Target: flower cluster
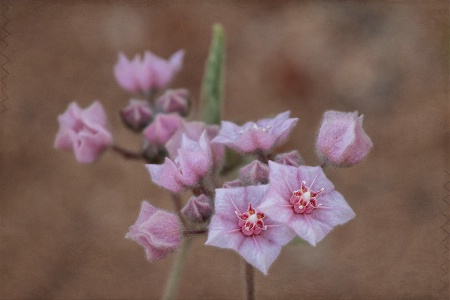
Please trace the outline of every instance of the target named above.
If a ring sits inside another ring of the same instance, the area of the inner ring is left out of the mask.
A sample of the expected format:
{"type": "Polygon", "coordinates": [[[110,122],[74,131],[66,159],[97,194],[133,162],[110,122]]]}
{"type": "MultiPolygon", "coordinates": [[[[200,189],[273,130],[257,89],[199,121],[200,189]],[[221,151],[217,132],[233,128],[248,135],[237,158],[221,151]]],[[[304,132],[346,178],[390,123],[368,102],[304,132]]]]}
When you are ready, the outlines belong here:
{"type": "Polygon", "coordinates": [[[155,184],[169,191],[177,208],[177,213],[160,210],[144,200],[136,223],[130,227],[126,237],[143,246],[148,260],[153,261],[163,258],[180,247],[181,241],[194,235],[207,233],[206,245],[235,250],[246,262],[266,274],[284,246],[297,236],[315,247],[335,226],[343,224],[355,217],[355,213],[324,173],[325,166],[348,167],[358,164],[366,157],[373,144],[362,128],[363,116],[358,116],[358,112],[348,113],[329,111],[325,112],[317,137],[316,151],[321,162],[320,166],[307,166],[297,150],[277,154],[277,147],[285,143],[300,119],[290,117],[289,110],[272,117],[239,125],[229,121],[221,121],[221,126],[188,119],[190,107],[190,92],[185,89],[165,89],[182,66],[184,51],[178,51],[167,61],[147,51],[142,58],[138,55],[130,61],[121,53],[113,72],[120,87],[135,95],[119,113],[123,122],[132,131],[141,133],[143,141],[139,152],[132,152],[114,144],[108,128],[104,109],[97,101],[83,111],[76,103],[70,104],[66,112],[59,116],[60,128],[55,141],[55,148],[73,150],[78,161],[84,163],[94,162],[106,149],[111,149],[126,158],[143,159],[151,179],[155,184]],[[222,175],[238,167],[237,178],[224,182],[222,175]],[[192,194],[183,208],[181,192],[188,192],[192,194]],[[232,162],[233,155],[243,157],[247,164],[232,162]]]}

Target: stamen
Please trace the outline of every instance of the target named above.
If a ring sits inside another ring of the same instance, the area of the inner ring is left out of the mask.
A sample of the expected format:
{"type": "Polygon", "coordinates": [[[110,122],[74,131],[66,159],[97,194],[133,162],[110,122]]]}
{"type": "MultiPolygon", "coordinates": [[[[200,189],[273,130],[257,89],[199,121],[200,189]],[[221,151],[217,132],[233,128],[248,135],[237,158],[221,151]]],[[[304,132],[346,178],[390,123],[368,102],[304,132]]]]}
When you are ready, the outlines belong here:
{"type": "Polygon", "coordinates": [[[307,188],[305,180],[301,182],[301,188],[293,192],[289,200],[291,206],[295,213],[302,214],[307,213],[305,214],[310,214],[315,209],[319,208],[322,205],[317,203],[317,196],[325,190],[322,188],[318,191],[311,190],[311,186],[315,181],[317,177],[318,172],[309,188],[308,186],[307,188]]]}
{"type": "Polygon", "coordinates": [[[249,203],[247,211],[241,214],[237,211],[234,212],[238,218],[238,225],[241,229],[241,231],[244,235],[249,236],[259,235],[263,231],[267,229],[267,225],[266,227],[263,220],[265,216],[265,214],[257,211],[253,208],[251,203],[249,203]]]}

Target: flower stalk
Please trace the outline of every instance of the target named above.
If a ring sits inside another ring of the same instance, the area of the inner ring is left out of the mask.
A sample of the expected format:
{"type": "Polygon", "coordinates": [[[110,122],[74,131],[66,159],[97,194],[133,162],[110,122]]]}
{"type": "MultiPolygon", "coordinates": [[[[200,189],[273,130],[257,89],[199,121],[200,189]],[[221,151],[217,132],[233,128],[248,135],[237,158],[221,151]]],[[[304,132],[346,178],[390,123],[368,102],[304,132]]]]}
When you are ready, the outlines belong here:
{"type": "Polygon", "coordinates": [[[243,263],[244,268],[245,284],[245,290],[244,299],[247,300],[252,300],[256,299],[255,296],[255,283],[254,276],[255,270],[254,272],[254,267],[246,261],[244,259],[244,265],[243,263]]]}
{"type": "Polygon", "coordinates": [[[166,285],[162,299],[165,300],[171,300],[176,299],[178,288],[183,270],[186,263],[189,251],[190,246],[192,242],[192,238],[184,238],[182,241],[177,253],[175,260],[173,263],[166,285]]]}

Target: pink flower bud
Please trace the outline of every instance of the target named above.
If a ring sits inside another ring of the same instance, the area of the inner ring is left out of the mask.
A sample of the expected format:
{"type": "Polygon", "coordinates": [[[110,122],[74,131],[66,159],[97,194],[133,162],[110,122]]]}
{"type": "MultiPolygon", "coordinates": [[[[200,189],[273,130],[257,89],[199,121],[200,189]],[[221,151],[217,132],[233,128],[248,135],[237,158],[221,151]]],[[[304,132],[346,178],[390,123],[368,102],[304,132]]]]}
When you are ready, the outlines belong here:
{"type": "Polygon", "coordinates": [[[156,163],[161,163],[167,155],[167,151],[166,150],[163,146],[154,144],[150,142],[144,138],[141,144],[141,147],[142,153],[147,162],[156,163]]]}
{"type": "Polygon", "coordinates": [[[160,260],[179,247],[181,239],[181,226],[179,218],[175,214],[162,210],[158,209],[147,202],[143,200],[140,212],[136,223],[130,227],[128,232],[125,237],[135,241],[139,244],[144,247],[148,261],[160,260]]]}
{"type": "Polygon", "coordinates": [[[255,160],[240,170],[240,179],[245,183],[249,185],[266,184],[268,183],[269,173],[269,166],[257,160],[255,160]]]}
{"type": "Polygon", "coordinates": [[[212,213],[212,208],[211,204],[212,200],[203,194],[197,197],[195,196],[191,197],[189,201],[181,211],[186,218],[191,221],[197,223],[203,223],[207,221],[210,217],[212,213]]]}
{"type": "Polygon", "coordinates": [[[55,147],[59,149],[69,150],[73,150],[77,161],[81,163],[93,163],[112,143],[112,137],[107,128],[106,116],[101,104],[97,101],[83,111],[75,102],[71,103],[63,114],[58,117],[60,127],[55,140],[55,147]]]}
{"type": "Polygon", "coordinates": [[[184,54],[184,51],[181,50],[172,55],[169,60],[165,60],[155,55],[149,51],[146,51],[143,58],[138,54],[130,62],[123,53],[119,53],[119,59],[114,68],[114,74],[119,85],[124,89],[134,93],[138,92],[143,93],[147,93],[153,89],[156,89],[164,87],[170,82],[181,67],[184,54]]]}
{"type": "Polygon", "coordinates": [[[153,115],[153,112],[148,102],[141,100],[131,99],[128,105],[120,111],[120,114],[124,123],[129,127],[134,130],[139,131],[146,127],[150,121],[153,115]]]}
{"type": "Polygon", "coordinates": [[[275,162],[279,163],[280,164],[294,166],[299,166],[303,164],[303,160],[299,153],[295,150],[293,150],[293,151],[276,155],[275,158],[275,162]]]}
{"type": "Polygon", "coordinates": [[[153,121],[144,131],[144,135],[148,141],[157,145],[164,145],[173,135],[181,125],[182,121],[181,117],[176,114],[158,114],[153,121]]]}
{"type": "Polygon", "coordinates": [[[346,113],[334,111],[326,111],[324,116],[317,140],[316,145],[317,152],[324,162],[341,167],[347,167],[355,165],[361,162],[366,156],[372,146],[372,142],[362,128],[363,116],[358,117],[358,112],[346,113]]]}
{"type": "Polygon", "coordinates": [[[156,108],[160,111],[166,113],[177,113],[182,116],[186,116],[189,112],[190,104],[190,95],[187,89],[177,89],[175,90],[168,90],[156,100],[156,108]]]}
{"type": "Polygon", "coordinates": [[[236,180],[226,182],[223,184],[223,188],[229,188],[242,187],[246,185],[239,179],[236,179],[236,180]]]}

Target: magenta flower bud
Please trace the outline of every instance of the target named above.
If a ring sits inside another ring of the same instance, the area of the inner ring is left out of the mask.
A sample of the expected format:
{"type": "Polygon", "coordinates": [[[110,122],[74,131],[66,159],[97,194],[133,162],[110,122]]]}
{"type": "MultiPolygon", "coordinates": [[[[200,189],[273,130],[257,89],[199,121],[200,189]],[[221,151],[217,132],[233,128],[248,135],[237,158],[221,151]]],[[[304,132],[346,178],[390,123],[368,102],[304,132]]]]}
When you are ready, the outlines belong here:
{"type": "Polygon", "coordinates": [[[139,131],[146,127],[150,121],[153,115],[153,112],[148,102],[141,100],[131,99],[128,105],[119,112],[121,116],[123,121],[127,126],[136,131],[139,131]]]}
{"type": "Polygon", "coordinates": [[[187,116],[189,112],[190,106],[190,95],[187,89],[176,89],[174,90],[168,90],[156,100],[156,107],[160,112],[169,113],[177,113],[183,116],[187,116]]]}
{"type": "Polygon", "coordinates": [[[112,136],[107,127],[106,115],[102,106],[99,102],[95,101],[91,106],[83,110],[73,101],[64,113],[58,116],[60,128],[55,139],[55,147],[59,149],[68,150],[73,150],[77,161],[81,163],[93,163],[112,143],[112,136]]]}
{"type": "Polygon", "coordinates": [[[135,224],[130,227],[128,232],[125,237],[137,242],[139,244],[144,247],[147,259],[153,261],[161,259],[167,256],[171,252],[175,250],[179,247],[181,239],[181,224],[179,219],[175,214],[162,210],[158,209],[147,202],[143,200],[139,215],[135,224]]]}
{"type": "Polygon", "coordinates": [[[154,144],[150,142],[144,138],[142,141],[141,146],[142,155],[143,155],[147,162],[154,163],[161,163],[167,155],[167,151],[166,150],[163,146],[154,144]]]}
{"type": "Polygon", "coordinates": [[[202,178],[204,178],[212,169],[213,162],[211,149],[209,140],[208,140],[206,131],[204,131],[198,141],[190,140],[187,136],[183,135],[182,139],[181,146],[178,150],[178,155],[173,159],[165,158],[164,164],[147,164],[146,166],[154,183],[176,193],[197,186],[202,178]]]}
{"type": "Polygon", "coordinates": [[[280,164],[292,166],[299,166],[303,164],[304,163],[302,158],[299,153],[295,150],[293,150],[293,151],[276,155],[275,158],[275,162],[279,163],[280,164]]]}
{"type": "Polygon", "coordinates": [[[324,116],[317,140],[316,145],[317,152],[323,161],[332,165],[342,167],[347,167],[355,165],[361,162],[369,152],[372,146],[372,142],[362,128],[363,116],[358,117],[358,112],[346,113],[334,111],[326,111],[324,116]]]}
{"type": "Polygon", "coordinates": [[[269,166],[257,160],[252,161],[249,165],[243,167],[240,171],[240,179],[245,183],[248,185],[266,184],[268,183],[269,173],[269,166]]]}
{"type": "Polygon", "coordinates": [[[154,119],[152,123],[146,127],[144,131],[144,135],[148,141],[157,145],[162,146],[169,140],[181,125],[182,121],[181,117],[176,114],[158,114],[154,119]]]}
{"type": "Polygon", "coordinates": [[[184,51],[180,50],[171,56],[171,57],[168,61],[161,58],[148,51],[146,51],[143,58],[138,54],[130,62],[123,53],[119,53],[119,59],[114,68],[114,74],[119,85],[126,90],[135,93],[147,93],[152,90],[165,87],[173,78],[180,69],[183,61],[184,51]]]}
{"type": "Polygon", "coordinates": [[[212,200],[204,194],[199,195],[201,196],[195,196],[191,197],[187,204],[183,208],[181,211],[184,216],[189,220],[196,223],[203,223],[207,221],[210,217],[213,211],[211,204],[212,200]]]}
{"type": "Polygon", "coordinates": [[[283,143],[286,139],[298,120],[297,118],[289,118],[290,111],[278,114],[275,118],[269,119],[263,119],[256,122],[246,122],[243,126],[239,126],[231,122],[225,121],[221,121],[221,128],[218,136],[213,139],[212,142],[225,145],[240,153],[268,152],[273,148],[283,143]]]}

